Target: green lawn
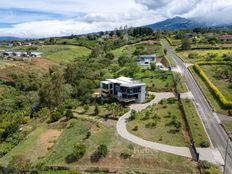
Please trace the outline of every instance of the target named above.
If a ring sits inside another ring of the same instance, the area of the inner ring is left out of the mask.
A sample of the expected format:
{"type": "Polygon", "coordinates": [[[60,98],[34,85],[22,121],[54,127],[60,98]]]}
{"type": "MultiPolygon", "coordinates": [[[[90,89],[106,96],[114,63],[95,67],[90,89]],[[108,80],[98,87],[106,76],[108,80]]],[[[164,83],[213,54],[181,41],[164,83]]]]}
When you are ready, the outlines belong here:
{"type": "Polygon", "coordinates": [[[213,95],[211,91],[207,85],[198,74],[194,71],[193,67],[189,67],[189,69],[193,75],[196,81],[203,92],[207,99],[211,105],[212,106],[213,106],[216,111],[216,112],[226,115],[228,115],[228,111],[225,109],[223,109],[220,103],[213,95]]]}
{"type": "Polygon", "coordinates": [[[196,111],[196,109],[191,100],[190,100],[185,99],[181,100],[183,107],[185,111],[186,116],[190,129],[190,133],[191,131],[194,140],[197,146],[199,147],[202,142],[205,141],[209,141],[205,131],[203,127],[202,123],[196,111]]]}
{"type": "Polygon", "coordinates": [[[183,133],[185,129],[185,126],[183,122],[182,115],[181,111],[179,110],[179,106],[177,101],[176,100],[174,104],[160,104],[152,106],[136,114],[136,119],[131,121],[128,121],[127,126],[128,130],[132,133],[146,140],[157,142],[170,145],[179,146],[187,146],[187,141],[184,137],[183,133]],[[180,123],[181,125],[180,129],[178,129],[173,125],[171,124],[175,116],[175,121],[180,123]],[[154,123],[154,127],[147,127],[150,123],[154,123]],[[138,126],[138,131],[134,130],[135,126],[138,126]]]}
{"type": "Polygon", "coordinates": [[[46,57],[51,60],[58,63],[65,62],[65,63],[70,62],[72,62],[75,58],[79,58],[87,56],[92,52],[87,48],[78,46],[62,45],[46,45],[44,46],[40,46],[38,50],[42,52],[43,52],[43,56],[46,57]]]}
{"type": "Polygon", "coordinates": [[[221,91],[224,96],[226,96],[227,99],[232,101],[232,88],[230,88],[230,86],[231,84],[227,81],[223,79],[219,78],[217,78],[217,69],[229,69],[232,67],[228,65],[203,65],[205,66],[201,66],[201,67],[208,77],[213,84],[221,91]]]}
{"type": "Polygon", "coordinates": [[[137,79],[145,83],[146,83],[147,87],[148,90],[150,91],[157,92],[161,92],[159,91],[165,92],[163,91],[169,92],[174,90],[174,84],[172,72],[166,71],[162,71],[157,69],[153,72],[148,70],[140,73],[136,75],[136,79],[137,79]]]}

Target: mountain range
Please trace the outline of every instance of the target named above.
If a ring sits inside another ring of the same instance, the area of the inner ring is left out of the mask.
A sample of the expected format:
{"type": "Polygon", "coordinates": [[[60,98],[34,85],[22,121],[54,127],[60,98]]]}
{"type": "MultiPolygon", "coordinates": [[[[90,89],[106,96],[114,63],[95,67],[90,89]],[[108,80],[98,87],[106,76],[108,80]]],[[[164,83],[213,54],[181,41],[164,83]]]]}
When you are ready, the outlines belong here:
{"type": "Polygon", "coordinates": [[[215,25],[208,23],[198,22],[197,20],[193,19],[188,19],[180,17],[176,17],[174,18],[166,19],[166,20],[152,24],[146,25],[146,27],[149,27],[153,29],[154,30],[160,29],[161,30],[174,30],[185,29],[202,28],[210,27],[211,28],[226,28],[224,29],[232,28],[232,24],[230,25],[215,25]]]}
{"type": "MultiPolygon", "coordinates": [[[[149,27],[153,29],[154,30],[160,29],[161,30],[175,30],[186,29],[201,28],[212,27],[210,28],[228,29],[232,29],[232,24],[230,25],[214,25],[201,22],[199,22],[196,20],[192,19],[188,19],[180,17],[175,17],[173,18],[167,19],[163,21],[147,25],[144,27],[149,27]]],[[[0,37],[0,41],[8,41],[21,40],[25,40],[28,38],[22,38],[12,37],[8,36],[10,37],[0,37]]]]}

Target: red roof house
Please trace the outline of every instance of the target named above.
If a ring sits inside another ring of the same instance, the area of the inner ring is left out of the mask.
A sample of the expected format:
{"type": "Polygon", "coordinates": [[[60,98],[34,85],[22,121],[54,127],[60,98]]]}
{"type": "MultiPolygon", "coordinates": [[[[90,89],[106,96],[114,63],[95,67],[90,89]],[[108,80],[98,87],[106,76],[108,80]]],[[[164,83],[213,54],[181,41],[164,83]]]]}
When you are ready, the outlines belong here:
{"type": "Polygon", "coordinates": [[[232,41],[232,35],[221,35],[223,36],[219,36],[219,39],[222,41],[232,41]]]}

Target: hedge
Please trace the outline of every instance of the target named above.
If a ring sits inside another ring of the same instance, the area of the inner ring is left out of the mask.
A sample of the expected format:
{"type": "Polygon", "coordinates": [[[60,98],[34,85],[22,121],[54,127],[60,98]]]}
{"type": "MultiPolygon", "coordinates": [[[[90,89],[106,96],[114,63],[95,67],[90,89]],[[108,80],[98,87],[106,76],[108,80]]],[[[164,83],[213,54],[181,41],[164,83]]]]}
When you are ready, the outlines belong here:
{"type": "Polygon", "coordinates": [[[213,61],[209,62],[201,62],[195,63],[194,68],[207,84],[214,94],[218,99],[223,106],[224,107],[229,109],[232,108],[232,101],[230,101],[227,99],[226,98],[220,91],[209,79],[205,73],[201,68],[200,65],[228,65],[229,63],[230,62],[222,61],[213,61]]]}

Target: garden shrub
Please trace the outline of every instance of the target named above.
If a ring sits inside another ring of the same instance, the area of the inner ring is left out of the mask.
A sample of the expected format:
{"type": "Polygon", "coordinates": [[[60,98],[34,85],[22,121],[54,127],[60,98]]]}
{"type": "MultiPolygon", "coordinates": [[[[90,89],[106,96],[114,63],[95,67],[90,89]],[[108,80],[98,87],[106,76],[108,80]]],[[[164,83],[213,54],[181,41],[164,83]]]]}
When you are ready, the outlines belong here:
{"type": "Polygon", "coordinates": [[[203,140],[200,144],[201,147],[205,147],[206,148],[210,146],[210,144],[208,140],[203,140]]]}
{"type": "Polygon", "coordinates": [[[101,158],[106,156],[108,152],[107,146],[103,144],[99,145],[101,146],[98,146],[97,150],[91,155],[91,162],[98,162],[100,159],[101,158]]]}

